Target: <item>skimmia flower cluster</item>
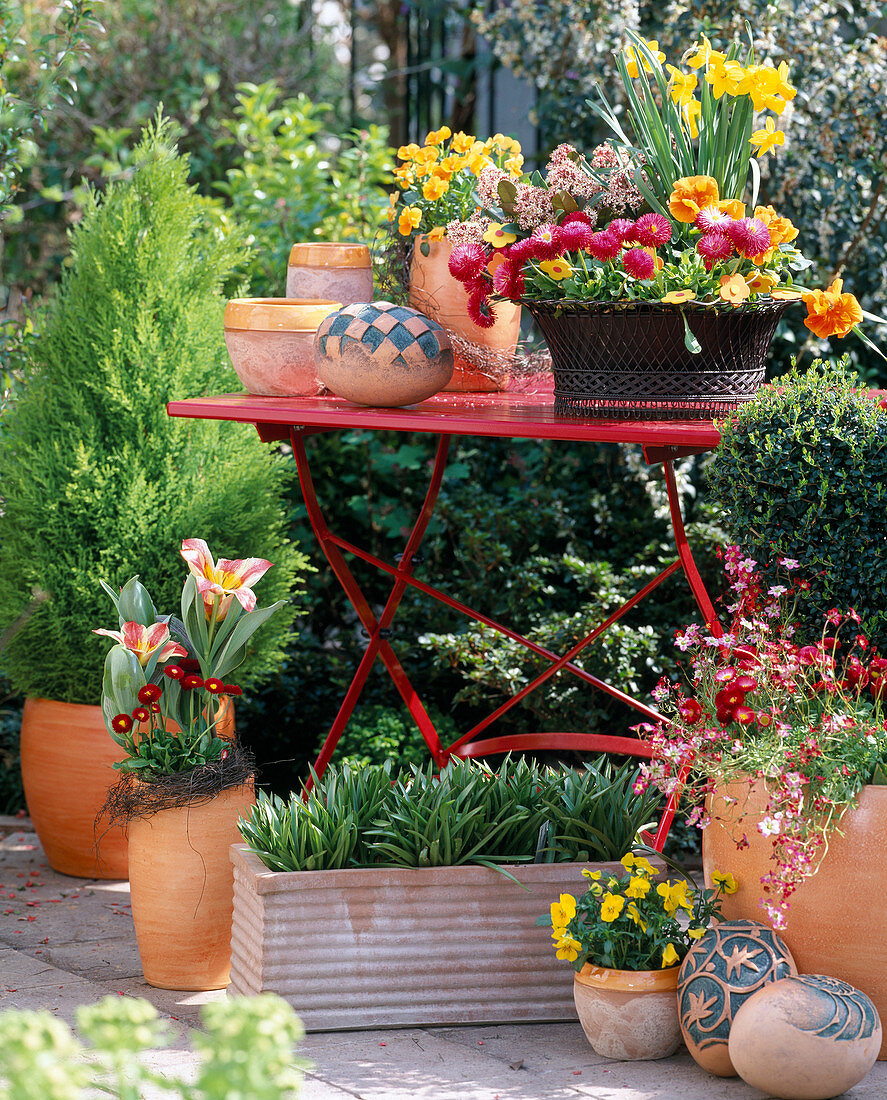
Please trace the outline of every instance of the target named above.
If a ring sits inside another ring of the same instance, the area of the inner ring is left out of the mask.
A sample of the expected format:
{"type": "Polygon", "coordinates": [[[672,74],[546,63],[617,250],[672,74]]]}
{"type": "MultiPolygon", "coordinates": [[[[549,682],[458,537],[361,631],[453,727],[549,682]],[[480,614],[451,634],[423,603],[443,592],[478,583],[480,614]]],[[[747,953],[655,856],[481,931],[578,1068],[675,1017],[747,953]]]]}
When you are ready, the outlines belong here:
{"type": "Polygon", "coordinates": [[[664,969],[679,964],[694,942],[703,936],[713,920],[719,918],[721,893],[734,893],[737,887],[732,875],[718,872],[713,875],[715,889],[697,890],[686,877],[673,881],[655,882],[661,872],[643,856],[629,852],[620,861],[626,872],[618,876],[599,870],[583,869],[582,873],[588,882],[586,893],[578,898],[571,894],[563,894],[550,906],[550,914],[539,917],[535,924],[552,928],[552,939],[557,958],[571,962],[578,972],[586,964],[614,969],[634,971],[664,969]]]}
{"type": "Polygon", "coordinates": [[[866,784],[883,779],[887,765],[887,658],[879,656],[859,630],[859,619],[853,610],[829,609],[819,638],[802,638],[795,620],[799,601],[805,599],[808,583],[793,578],[800,563],[786,558],[779,561],[785,582],[767,586],[758,564],[735,547],[727,547],[723,557],[731,595],[729,631],[719,638],[694,623],[676,634],[676,646],[690,656],[690,685],[661,683],[654,694],[669,720],[657,726],[638,727],[653,740],[652,763],[643,767],[638,791],[652,783],[668,794],[683,788],[683,797],[694,807],[689,819],[703,828],[709,823],[707,795],[731,782],[766,783],[767,805],[759,819],[751,819],[738,803],[727,824],[739,847],[746,847],[751,828],[771,839],[773,867],[762,879],[762,906],[776,927],[784,927],[791,895],[803,879],[813,875],[826,849],[829,832],[866,784]]]}
{"type": "Polygon", "coordinates": [[[241,688],[227,680],[228,674],[243,662],[248,642],[259,627],[283,602],[259,609],[252,587],[271,566],[270,562],[256,558],[215,561],[203,539],[185,539],[180,552],[190,570],[182,594],[181,622],[169,615],[159,616],[148,592],[135,576],[117,593],[103,583],[118,612],[120,630],[95,629],[94,633],[112,638],[117,643],[107,654],[104,671],[102,707],[108,733],[128,754],[126,759],[114,765],[122,772],[134,772],[147,779],[183,771],[225,757],[228,742],[216,734],[221,708],[220,695],[240,696],[241,688]]]}

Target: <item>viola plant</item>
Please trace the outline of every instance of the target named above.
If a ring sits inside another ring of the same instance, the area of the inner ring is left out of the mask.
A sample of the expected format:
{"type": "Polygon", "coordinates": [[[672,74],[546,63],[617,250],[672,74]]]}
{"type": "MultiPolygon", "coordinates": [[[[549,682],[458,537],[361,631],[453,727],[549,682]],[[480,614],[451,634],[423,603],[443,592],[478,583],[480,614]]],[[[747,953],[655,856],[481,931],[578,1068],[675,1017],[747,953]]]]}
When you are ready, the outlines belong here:
{"type": "Polygon", "coordinates": [[[180,621],[169,615],[158,615],[148,591],[134,576],[117,592],[102,582],[119,615],[119,630],[97,629],[93,632],[114,639],[117,643],[107,654],[104,668],[102,710],[109,734],[127,753],[127,758],[113,765],[122,772],[134,772],[146,779],[182,772],[224,758],[231,743],[218,735],[217,725],[221,712],[221,696],[240,696],[241,688],[227,679],[244,660],[250,638],[284,601],[259,609],[252,587],[271,566],[271,562],[256,558],[215,561],[203,539],[185,539],[180,551],[190,570],[183,587],[180,621]]]}
{"type": "Polygon", "coordinates": [[[740,849],[748,846],[748,832],[753,829],[772,840],[772,867],[762,878],[762,906],[775,927],[784,928],[792,894],[803,881],[814,874],[827,849],[829,835],[866,784],[887,782],[887,725],[883,706],[887,695],[887,659],[876,654],[859,628],[859,616],[852,610],[829,609],[819,637],[803,638],[797,612],[809,588],[808,581],[793,579],[801,563],[781,558],[777,583],[768,585],[758,564],[733,545],[723,555],[730,596],[730,628],[721,636],[693,623],[676,634],[676,646],[689,655],[688,684],[661,682],[653,694],[667,718],[658,727],[645,724],[637,728],[652,738],[653,754],[650,764],[642,766],[638,792],[652,784],[668,794],[678,791],[693,808],[688,819],[703,828],[711,821],[709,796],[719,785],[765,783],[768,797],[764,813],[752,819],[741,797],[727,796],[731,816],[724,823],[740,849]]]}
{"type": "Polygon", "coordinates": [[[686,876],[673,881],[655,882],[661,872],[643,856],[629,852],[620,859],[626,873],[618,876],[599,870],[583,869],[582,874],[588,881],[586,892],[578,898],[571,894],[561,894],[559,900],[551,905],[549,914],[539,917],[535,924],[552,927],[552,940],[558,958],[571,962],[578,972],[586,964],[612,969],[630,971],[658,970],[676,966],[685,957],[693,943],[704,935],[713,921],[719,919],[721,895],[736,892],[737,886],[731,874],[714,872],[715,889],[697,890],[686,876]]]}

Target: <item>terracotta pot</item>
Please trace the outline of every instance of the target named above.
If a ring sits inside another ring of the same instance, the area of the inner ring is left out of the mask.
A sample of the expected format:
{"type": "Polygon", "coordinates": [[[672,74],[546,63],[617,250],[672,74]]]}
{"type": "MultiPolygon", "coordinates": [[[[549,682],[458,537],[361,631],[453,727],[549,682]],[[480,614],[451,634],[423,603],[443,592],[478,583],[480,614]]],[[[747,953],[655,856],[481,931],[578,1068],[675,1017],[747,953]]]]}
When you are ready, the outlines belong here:
{"type": "Polygon", "coordinates": [[[228,847],[241,839],[236,823],[255,801],[252,781],[242,786],[227,790],[209,801],[158,812],[134,819],[129,825],[129,862],[133,920],[146,983],[159,988],[196,991],[225,988],[230,976],[233,873],[228,847]]]}
{"type": "Polygon", "coordinates": [[[652,971],[624,971],[607,969],[586,964],[574,977],[574,1000],[581,1025],[592,1048],[603,1057],[624,1060],[649,1060],[668,1057],[677,1050],[682,1040],[677,1007],[678,966],[652,971]]]}
{"type": "Polygon", "coordinates": [[[509,360],[513,357],[520,332],[521,307],[515,303],[499,302],[495,304],[496,322],[490,329],[482,329],[473,323],[467,312],[467,296],[463,285],[450,274],[448,267],[452,246],[448,241],[427,241],[421,236],[416,239],[410,273],[409,300],[411,306],[444,326],[453,340],[455,366],[451,381],[444,387],[444,391],[496,391],[506,388],[509,374],[509,360]],[[475,346],[478,359],[482,361],[485,353],[496,353],[487,367],[471,362],[472,353],[467,349],[460,348],[460,338],[475,346]],[[429,246],[429,256],[422,255],[421,245],[423,241],[429,246]]]}
{"type": "Polygon", "coordinates": [[[127,840],[123,828],[96,824],[96,818],[119,774],[112,765],[125,754],[107,733],[100,707],[29,697],[25,703],[21,732],[21,766],[27,807],[50,866],[60,873],[77,877],[104,879],[125,879],[127,875],[127,840]]]}
{"type": "MultiPolygon", "coordinates": [[[[873,1000],[882,1018],[887,1019],[887,942],[883,932],[887,917],[887,786],[867,786],[861,791],[858,806],[847,811],[829,838],[828,851],[815,875],[801,884],[790,900],[787,927],[779,933],[791,951],[800,974],[823,974],[838,978],[863,991],[873,1000]]],[[[756,827],[768,799],[764,785],[737,782],[716,793],[709,806],[725,823],[713,822],[703,831],[703,862],[707,885],[714,869],[731,871],[738,883],[738,892],[724,898],[722,910],[726,918],[746,917],[766,922],[766,913],[758,906],[762,891],[760,877],[771,869],[772,840],[760,834],[756,827]],[[749,847],[737,851],[733,834],[747,837],[749,847]],[[723,798],[724,793],[739,800],[738,807],[728,807],[723,798]],[[742,807],[750,812],[741,826],[735,823],[742,807]]],[[[882,1043],[879,1059],[887,1059],[887,1043],[882,1043]]]]}
{"type": "Polygon", "coordinates": [[[371,256],[368,246],[354,243],[305,242],[292,245],[288,262],[286,286],[287,298],[322,298],[338,300],[342,305],[370,302],[373,298],[373,278],[371,256]]]}

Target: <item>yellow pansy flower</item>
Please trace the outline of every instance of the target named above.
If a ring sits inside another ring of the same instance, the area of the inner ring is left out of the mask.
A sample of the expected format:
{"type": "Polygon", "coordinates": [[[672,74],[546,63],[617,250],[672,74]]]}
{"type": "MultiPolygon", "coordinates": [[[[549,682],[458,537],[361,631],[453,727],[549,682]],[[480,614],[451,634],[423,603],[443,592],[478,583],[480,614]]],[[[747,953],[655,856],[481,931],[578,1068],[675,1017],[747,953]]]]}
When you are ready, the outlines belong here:
{"type": "Polygon", "coordinates": [[[470,153],[467,162],[467,166],[473,175],[478,176],[488,165],[492,163],[488,157],[481,151],[470,153]]]}
{"type": "Polygon", "coordinates": [[[412,207],[408,206],[402,210],[398,220],[398,229],[401,235],[407,236],[411,234],[414,229],[418,228],[422,218],[422,211],[417,207],[412,207]]]}
{"type": "Polygon", "coordinates": [[[668,915],[674,915],[678,908],[683,908],[689,912],[693,906],[688,895],[687,883],[681,880],[675,883],[664,882],[657,885],[657,894],[663,898],[663,907],[668,915]]]}
{"type": "Polygon", "coordinates": [[[492,222],[486,231],[483,235],[482,239],[496,248],[502,248],[514,242],[517,238],[516,234],[510,231],[506,231],[500,223],[492,222]]]}
{"type": "Polygon", "coordinates": [[[601,919],[606,922],[612,922],[618,918],[625,904],[625,898],[620,895],[615,895],[609,892],[604,895],[601,910],[601,919]]]}
{"type": "Polygon", "coordinates": [[[395,169],[393,173],[399,186],[406,191],[413,183],[415,179],[413,172],[408,168],[404,167],[395,169]]]}
{"type": "Polygon", "coordinates": [[[624,855],[620,860],[620,862],[627,870],[631,870],[635,864],[635,857],[633,853],[629,852],[624,855]]]}
{"type": "Polygon", "coordinates": [[[647,924],[642,918],[635,902],[631,900],[626,907],[626,913],[636,926],[640,927],[642,932],[646,932],[647,928],[647,924]]]}
{"type": "MultiPolygon", "coordinates": [[[[626,49],[626,62],[629,75],[634,78],[639,76],[638,63],[642,65],[644,70],[649,73],[653,73],[653,68],[646,56],[639,52],[633,46],[626,49]]],[[[665,61],[665,54],[659,50],[658,40],[643,40],[650,51],[660,64],[665,61]]]]}
{"type": "Polygon", "coordinates": [[[715,886],[720,886],[722,892],[729,895],[735,893],[738,889],[738,885],[733,875],[730,873],[715,871],[712,874],[712,881],[715,886]]]}
{"type": "Polygon", "coordinates": [[[463,131],[459,131],[453,136],[450,148],[456,153],[461,154],[468,152],[472,147],[476,140],[476,136],[467,134],[463,131]]]}
{"type": "Polygon", "coordinates": [[[660,299],[664,304],[681,304],[689,301],[694,298],[694,292],[689,288],[670,292],[660,299]]]}
{"type": "Polygon", "coordinates": [[[631,898],[641,899],[645,898],[651,887],[651,883],[647,878],[638,876],[632,876],[625,891],[625,896],[631,898]]]}
{"type": "Polygon", "coordinates": [[[581,872],[582,876],[592,880],[599,880],[601,877],[601,871],[597,870],[593,871],[587,868],[583,868],[581,872]]]}
{"type": "Polygon", "coordinates": [[[411,144],[401,146],[397,151],[398,158],[405,161],[412,160],[419,152],[419,146],[414,143],[409,143],[411,144]]]}
{"type": "Polygon", "coordinates": [[[651,877],[656,877],[661,873],[658,869],[652,865],[646,857],[640,856],[634,856],[634,869],[636,874],[644,874],[651,877]]]}
{"type": "Polygon", "coordinates": [[[440,144],[452,136],[452,130],[448,127],[443,125],[439,130],[429,132],[425,139],[425,146],[435,146],[440,144]]]}
{"type": "Polygon", "coordinates": [[[680,962],[680,957],[672,944],[668,944],[663,952],[662,959],[662,967],[665,968],[673,966],[680,962]]]}
{"type": "Polygon", "coordinates": [[[686,931],[689,937],[694,940],[698,940],[704,936],[707,930],[703,927],[691,927],[686,931]]]}
{"type": "Polygon", "coordinates": [[[439,241],[445,238],[446,228],[442,226],[433,227],[428,233],[426,238],[430,241],[439,241]]]}
{"type": "Polygon", "coordinates": [[[429,201],[435,201],[443,196],[449,189],[449,183],[438,176],[434,175],[424,183],[422,189],[423,197],[429,201]]]}
{"type": "Polygon", "coordinates": [[[572,962],[577,958],[582,948],[581,943],[568,935],[564,935],[556,940],[555,945],[557,958],[572,962]]]}
{"type": "Polygon", "coordinates": [[[538,263],[539,269],[550,278],[556,281],[560,281],[567,278],[573,273],[573,269],[571,265],[562,260],[551,260],[538,263]]]}
{"type": "Polygon", "coordinates": [[[773,151],[774,146],[785,144],[785,133],[776,129],[773,116],[767,116],[764,128],[753,131],[749,139],[750,144],[757,146],[756,156],[759,157],[773,151]]]}
{"type": "Polygon", "coordinates": [[[559,901],[551,903],[550,909],[552,924],[553,928],[565,928],[576,914],[576,900],[574,896],[568,893],[564,893],[560,895],[559,901]]]}
{"type": "Polygon", "coordinates": [[[504,170],[514,177],[518,177],[522,174],[524,161],[524,157],[519,153],[515,153],[504,162],[504,170]]]}
{"type": "Polygon", "coordinates": [[[673,102],[677,104],[686,105],[693,97],[698,81],[696,74],[686,74],[672,65],[666,65],[667,70],[671,73],[670,94],[673,102]]]}

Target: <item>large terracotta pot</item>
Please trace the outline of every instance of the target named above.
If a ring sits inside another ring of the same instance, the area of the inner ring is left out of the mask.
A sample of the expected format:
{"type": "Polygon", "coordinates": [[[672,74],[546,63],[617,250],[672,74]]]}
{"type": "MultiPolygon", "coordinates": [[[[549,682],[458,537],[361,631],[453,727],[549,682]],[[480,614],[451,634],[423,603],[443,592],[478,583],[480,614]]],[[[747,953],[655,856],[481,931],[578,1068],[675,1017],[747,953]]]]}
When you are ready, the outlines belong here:
{"type": "Polygon", "coordinates": [[[514,354],[520,332],[521,307],[515,303],[499,302],[494,306],[498,321],[490,328],[482,329],[472,322],[467,311],[467,296],[463,285],[450,274],[448,267],[452,246],[448,241],[428,241],[421,236],[416,239],[410,273],[409,301],[411,306],[444,326],[453,340],[455,366],[451,381],[444,387],[444,391],[496,391],[504,388],[508,380],[508,362],[514,354]],[[485,352],[499,353],[491,358],[488,366],[480,368],[468,358],[468,349],[459,347],[460,338],[476,346],[478,359],[482,362],[485,352]],[[421,250],[424,241],[430,252],[425,256],[421,250]]]}
{"type": "Polygon", "coordinates": [[[652,971],[626,971],[607,969],[586,964],[574,977],[574,999],[580,1022],[592,1048],[603,1057],[624,1060],[648,1060],[668,1057],[678,1049],[682,1039],[677,1006],[678,966],[652,971]]]}
{"type": "Polygon", "coordinates": [[[133,920],[146,983],[159,988],[196,991],[225,988],[230,979],[233,870],[229,855],[230,845],[241,840],[237,825],[238,818],[246,814],[255,801],[252,781],[225,791],[206,802],[161,810],[132,820],[129,826],[129,863],[133,920]]]}
{"type": "MultiPolygon", "coordinates": [[[[801,884],[790,900],[787,927],[779,932],[793,955],[800,974],[820,974],[841,979],[869,995],[884,1020],[887,1016],[887,889],[887,786],[866,786],[861,793],[858,806],[847,811],[829,838],[828,850],[816,874],[801,884]]],[[[703,831],[703,860],[706,883],[710,884],[713,869],[730,871],[738,882],[738,892],[723,899],[722,911],[728,919],[743,917],[769,923],[759,901],[762,895],[760,877],[771,869],[772,840],[760,834],[756,827],[767,801],[766,789],[760,781],[750,788],[748,783],[736,782],[717,792],[710,802],[711,810],[725,822],[714,821],[703,831]],[[734,836],[747,836],[748,847],[737,851],[734,836]],[[750,813],[741,826],[735,823],[743,807],[750,813]],[[724,793],[739,800],[736,808],[726,805],[724,793]]],[[[879,1059],[887,1059],[887,1041],[881,1047],[879,1059]]]]}
{"type": "Polygon", "coordinates": [[[123,828],[95,822],[110,789],[119,777],[112,765],[125,754],[107,733],[100,707],[29,697],[25,703],[21,732],[21,766],[27,807],[50,866],[60,873],[78,877],[104,879],[125,879],[127,875],[127,841],[123,828]]]}

